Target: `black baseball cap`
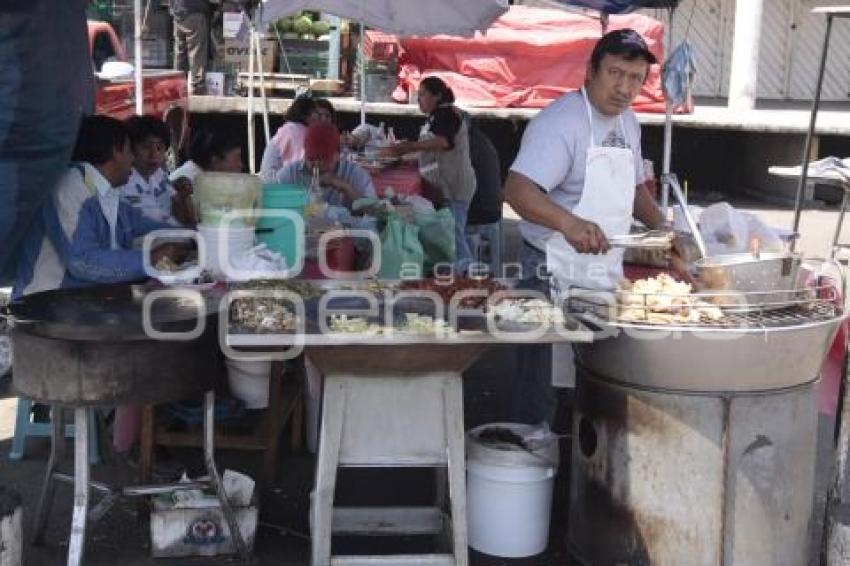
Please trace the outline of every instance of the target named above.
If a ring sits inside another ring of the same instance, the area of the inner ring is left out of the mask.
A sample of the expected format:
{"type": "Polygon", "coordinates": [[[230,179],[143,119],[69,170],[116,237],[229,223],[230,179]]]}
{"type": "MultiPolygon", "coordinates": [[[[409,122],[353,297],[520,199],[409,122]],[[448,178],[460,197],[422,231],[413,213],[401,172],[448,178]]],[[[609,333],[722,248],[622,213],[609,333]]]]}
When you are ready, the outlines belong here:
{"type": "Polygon", "coordinates": [[[633,56],[641,56],[650,64],[657,64],[657,59],[649,49],[644,39],[639,33],[632,29],[626,28],[611,31],[602,36],[596,44],[591,55],[591,60],[597,64],[604,54],[613,54],[618,55],[627,54],[633,56]]]}

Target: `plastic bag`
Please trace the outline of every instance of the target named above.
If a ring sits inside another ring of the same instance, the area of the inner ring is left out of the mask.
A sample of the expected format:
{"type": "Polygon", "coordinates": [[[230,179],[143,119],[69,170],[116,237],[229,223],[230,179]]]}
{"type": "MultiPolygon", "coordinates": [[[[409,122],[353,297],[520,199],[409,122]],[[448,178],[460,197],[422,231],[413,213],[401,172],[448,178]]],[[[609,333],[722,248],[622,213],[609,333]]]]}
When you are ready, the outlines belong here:
{"type": "Polygon", "coordinates": [[[783,247],[782,241],[772,229],[752,214],[736,210],[727,203],[718,203],[703,210],[699,219],[700,230],[705,241],[707,249],[710,255],[715,255],[735,253],[742,253],[750,251],[752,240],[758,239],[760,251],[781,251],[783,247]]]}
{"type": "Polygon", "coordinates": [[[433,213],[415,214],[415,221],[419,228],[419,238],[424,251],[424,267],[427,272],[431,271],[436,263],[454,263],[456,257],[454,219],[451,209],[447,207],[433,213]]]}
{"type": "Polygon", "coordinates": [[[436,212],[434,205],[427,199],[418,195],[404,195],[402,198],[403,202],[410,204],[413,208],[415,214],[432,214],[436,212]]]}
{"type": "Polygon", "coordinates": [[[381,265],[379,273],[379,278],[392,279],[399,278],[403,275],[409,276],[413,271],[418,270],[418,274],[421,278],[424,259],[424,251],[419,239],[419,228],[412,224],[404,222],[397,216],[393,214],[387,218],[385,227],[381,234],[381,265]]]}
{"type": "Polygon", "coordinates": [[[664,91],[673,108],[681,107],[687,103],[691,92],[696,70],[694,49],[686,39],[674,49],[664,64],[662,70],[664,91]]]}

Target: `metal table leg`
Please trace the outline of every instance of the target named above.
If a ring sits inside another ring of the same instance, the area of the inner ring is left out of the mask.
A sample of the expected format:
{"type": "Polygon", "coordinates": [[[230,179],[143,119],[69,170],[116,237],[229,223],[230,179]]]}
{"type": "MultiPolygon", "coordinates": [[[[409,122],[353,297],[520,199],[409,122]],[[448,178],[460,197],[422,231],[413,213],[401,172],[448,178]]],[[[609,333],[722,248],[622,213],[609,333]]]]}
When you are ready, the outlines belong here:
{"type": "Polygon", "coordinates": [[[43,543],[50,509],[55,491],[55,482],[54,475],[64,452],[64,423],[62,407],[53,404],[51,411],[52,434],[51,439],[51,450],[43,483],[34,525],[34,545],[43,543]]]}
{"type": "Polygon", "coordinates": [[[89,438],[88,414],[86,408],[78,407],[74,409],[76,427],[73,477],[58,473],[57,469],[64,450],[64,425],[62,411],[58,405],[52,408],[52,444],[34,526],[34,544],[43,542],[57,479],[73,482],[74,488],[73,512],[67,564],[71,566],[80,566],[83,562],[87,521],[89,512],[90,488],[95,487],[105,495],[105,499],[92,510],[92,520],[106,512],[119,496],[144,496],[173,491],[177,489],[200,489],[210,486],[215,490],[236,549],[242,561],[247,562],[250,557],[235,515],[227,499],[214,459],[214,392],[210,391],[205,394],[204,407],[204,457],[208,476],[196,482],[175,484],[131,486],[121,489],[114,489],[104,484],[90,483],[89,438]]]}
{"type": "Polygon", "coordinates": [[[849,187],[844,186],[842,189],[843,194],[841,207],[835,231],[830,252],[830,257],[835,257],[836,249],[839,244],[840,236],[844,220],[849,197],[848,192],[849,187]]]}
{"type": "Polygon", "coordinates": [[[209,391],[205,394],[204,409],[204,457],[208,475],[211,483],[217,494],[226,521],[238,553],[243,561],[249,560],[249,554],[241,533],[238,522],[228,501],[219,475],[216,466],[214,456],[214,417],[215,395],[213,391],[209,391]]]}
{"type": "Polygon", "coordinates": [[[69,541],[68,566],[78,566],[82,564],[85,545],[85,539],[89,497],[89,478],[90,466],[88,456],[88,417],[86,407],[75,407],[74,411],[76,428],[74,462],[75,471],[74,478],[74,500],[71,533],[69,541]]]}

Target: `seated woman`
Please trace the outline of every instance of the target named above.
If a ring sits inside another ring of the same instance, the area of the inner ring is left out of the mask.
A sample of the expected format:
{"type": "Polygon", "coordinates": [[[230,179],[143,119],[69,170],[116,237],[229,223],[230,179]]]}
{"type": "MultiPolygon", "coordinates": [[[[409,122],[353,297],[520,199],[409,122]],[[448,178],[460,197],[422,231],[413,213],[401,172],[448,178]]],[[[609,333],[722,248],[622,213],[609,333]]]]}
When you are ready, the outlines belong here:
{"type": "Polygon", "coordinates": [[[185,195],[187,200],[186,224],[197,224],[196,210],[191,197],[194,191],[194,183],[197,176],[206,171],[215,172],[241,173],[243,169],[242,150],[242,144],[238,138],[209,131],[200,131],[194,137],[189,146],[189,160],[172,172],[169,178],[178,194],[185,195]]]}
{"type": "Polygon", "coordinates": [[[352,162],[340,160],[340,132],[331,122],[319,121],[310,125],[306,132],[304,148],[304,159],[290,163],[279,170],[274,180],[279,183],[300,184],[307,187],[311,186],[314,168],[318,168],[319,184],[322,189],[323,199],[330,205],[351,207],[352,203],[359,198],[377,196],[370,175],[366,170],[352,162]]]}
{"type": "Polygon", "coordinates": [[[315,107],[313,118],[316,121],[325,121],[335,125],[337,120],[336,112],[332,104],[329,100],[323,98],[314,99],[315,107]]]}
{"type": "Polygon", "coordinates": [[[178,180],[184,179],[192,183],[199,174],[205,171],[239,173],[243,172],[242,145],[241,141],[236,137],[208,130],[202,130],[195,134],[190,143],[188,152],[189,160],[173,171],[169,177],[176,189],[178,180]]]}
{"type": "Polygon", "coordinates": [[[316,104],[314,100],[306,96],[300,96],[293,101],[286,114],[284,124],[279,128],[266,147],[261,162],[260,176],[263,182],[268,183],[273,182],[276,174],[285,164],[304,158],[304,141],[308,125],[315,119],[316,104]]]}

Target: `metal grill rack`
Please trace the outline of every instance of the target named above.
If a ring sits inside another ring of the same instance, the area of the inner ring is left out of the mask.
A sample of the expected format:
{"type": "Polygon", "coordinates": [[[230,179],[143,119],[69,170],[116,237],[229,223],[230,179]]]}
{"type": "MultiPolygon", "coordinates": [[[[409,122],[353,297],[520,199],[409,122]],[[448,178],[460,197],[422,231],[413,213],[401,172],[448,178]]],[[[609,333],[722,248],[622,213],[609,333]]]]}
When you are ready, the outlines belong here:
{"type": "Polygon", "coordinates": [[[690,298],[700,300],[699,304],[676,305],[667,310],[660,310],[652,305],[660,299],[682,299],[688,296],[657,294],[631,294],[632,298],[641,296],[644,300],[644,305],[631,303],[627,305],[617,304],[616,293],[582,290],[573,288],[564,302],[566,312],[591,323],[620,326],[646,326],[662,328],[669,327],[684,328],[753,329],[790,327],[829,320],[842,316],[844,309],[840,292],[833,283],[789,291],[738,293],[721,292],[709,293],[702,292],[693,294],[690,298]],[[669,322],[657,322],[646,320],[620,320],[618,316],[622,308],[633,310],[645,309],[646,314],[674,315],[693,309],[719,309],[723,316],[715,320],[704,317],[698,322],[688,321],[683,317],[669,322]],[[783,301],[772,300],[770,296],[783,296],[783,301]],[[730,299],[735,303],[728,304],[730,299]]]}

